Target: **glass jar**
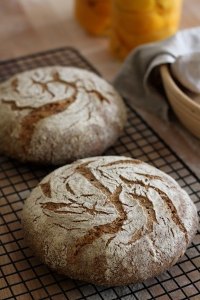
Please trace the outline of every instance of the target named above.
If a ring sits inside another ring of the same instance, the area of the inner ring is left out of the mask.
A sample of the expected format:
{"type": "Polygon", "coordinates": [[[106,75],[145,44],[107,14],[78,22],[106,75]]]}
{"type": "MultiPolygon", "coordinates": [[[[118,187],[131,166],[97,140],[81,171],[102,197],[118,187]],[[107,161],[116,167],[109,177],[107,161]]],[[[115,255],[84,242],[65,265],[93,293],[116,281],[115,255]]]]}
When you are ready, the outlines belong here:
{"type": "Polygon", "coordinates": [[[131,50],[139,45],[146,43],[163,39],[173,34],[177,31],[181,13],[182,0],[112,0],[112,19],[111,38],[110,45],[112,53],[119,59],[124,59],[131,50]]]}
{"type": "Polygon", "coordinates": [[[111,11],[111,4],[112,0],[75,0],[75,16],[77,20],[84,29],[88,32],[93,35],[105,35],[107,34],[110,27],[111,11]]]}

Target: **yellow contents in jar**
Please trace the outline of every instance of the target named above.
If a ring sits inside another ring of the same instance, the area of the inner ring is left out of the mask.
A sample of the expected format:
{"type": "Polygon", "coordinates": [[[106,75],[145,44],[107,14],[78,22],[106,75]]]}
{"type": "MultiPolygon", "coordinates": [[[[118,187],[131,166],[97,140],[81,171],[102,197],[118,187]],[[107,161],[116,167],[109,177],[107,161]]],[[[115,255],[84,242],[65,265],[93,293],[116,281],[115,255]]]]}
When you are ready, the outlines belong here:
{"type": "Polygon", "coordinates": [[[112,16],[111,43],[111,51],[116,57],[122,59],[126,57],[131,50],[141,44],[142,44],[163,39],[175,33],[178,27],[180,18],[182,0],[113,0],[112,3],[113,7],[112,16]]]}
{"type": "Polygon", "coordinates": [[[75,0],[75,14],[76,18],[82,27],[88,32],[93,35],[103,35],[107,34],[110,27],[111,11],[111,0],[75,0]]]}

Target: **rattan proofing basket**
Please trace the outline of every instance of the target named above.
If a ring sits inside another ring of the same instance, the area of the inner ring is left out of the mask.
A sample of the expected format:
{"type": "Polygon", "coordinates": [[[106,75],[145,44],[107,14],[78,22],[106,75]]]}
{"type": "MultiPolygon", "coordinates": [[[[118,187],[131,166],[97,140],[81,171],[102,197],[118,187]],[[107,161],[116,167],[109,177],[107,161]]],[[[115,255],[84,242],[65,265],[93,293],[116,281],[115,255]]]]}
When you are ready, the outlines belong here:
{"type": "Polygon", "coordinates": [[[162,65],[160,68],[161,75],[165,91],[170,104],[174,112],[182,124],[195,136],[200,139],[200,105],[195,102],[186,94],[181,90],[174,80],[171,74],[170,73],[169,66],[167,65],[162,65]]]}

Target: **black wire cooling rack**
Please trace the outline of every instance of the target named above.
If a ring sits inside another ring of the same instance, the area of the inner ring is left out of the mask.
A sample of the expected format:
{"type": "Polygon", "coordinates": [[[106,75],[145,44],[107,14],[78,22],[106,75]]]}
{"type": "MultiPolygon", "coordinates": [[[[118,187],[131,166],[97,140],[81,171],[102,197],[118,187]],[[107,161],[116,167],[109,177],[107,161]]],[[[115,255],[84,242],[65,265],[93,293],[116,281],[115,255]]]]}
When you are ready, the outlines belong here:
{"type": "MultiPolygon", "coordinates": [[[[51,170],[46,168],[40,169],[34,166],[21,164],[4,156],[0,156],[0,210],[1,214],[0,233],[0,299],[13,299],[28,300],[49,299],[60,300],[64,299],[73,300],[83,299],[94,300],[103,300],[122,299],[126,300],[139,299],[143,300],[150,299],[158,299],[162,300],[171,299],[176,300],[191,299],[195,300],[200,299],[200,231],[196,236],[183,258],[174,266],[160,276],[146,281],[140,284],[112,288],[96,286],[82,282],[72,280],[54,273],[36,259],[30,249],[24,244],[20,221],[20,212],[24,201],[32,188],[51,170]]],[[[115,146],[109,149],[105,154],[114,154],[130,156],[148,162],[164,171],[176,179],[179,183],[189,194],[200,210],[200,182],[195,175],[185,164],[165,143],[132,108],[128,107],[129,118],[123,135],[118,141],[115,146]]],[[[0,63],[0,82],[18,72],[37,67],[49,65],[69,65],[96,71],[93,66],[89,63],[74,48],[64,48],[6,61],[0,63]]]]}

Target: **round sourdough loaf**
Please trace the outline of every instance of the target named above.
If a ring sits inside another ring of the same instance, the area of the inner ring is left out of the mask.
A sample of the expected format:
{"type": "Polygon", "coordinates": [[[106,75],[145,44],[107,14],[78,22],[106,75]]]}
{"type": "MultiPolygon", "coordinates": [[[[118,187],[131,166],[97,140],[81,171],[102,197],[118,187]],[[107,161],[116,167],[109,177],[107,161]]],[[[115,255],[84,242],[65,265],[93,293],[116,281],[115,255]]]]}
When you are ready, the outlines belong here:
{"type": "Polygon", "coordinates": [[[96,284],[111,285],[120,285],[138,282],[157,275],[176,263],[179,258],[183,255],[197,229],[197,212],[195,206],[185,191],[177,184],[175,180],[159,170],[141,161],[125,157],[107,156],[79,160],[72,164],[59,168],[44,178],[40,184],[34,189],[24,205],[22,216],[22,222],[25,238],[36,255],[51,268],[72,278],[83,280],[96,284]]]}
{"type": "Polygon", "coordinates": [[[0,151],[9,156],[25,161],[29,161],[41,163],[63,164],[83,157],[99,155],[107,148],[113,144],[123,129],[126,119],[126,113],[125,106],[121,98],[111,85],[94,73],[84,70],[71,67],[52,66],[43,68],[36,69],[18,74],[8,80],[0,85],[0,151]]]}

